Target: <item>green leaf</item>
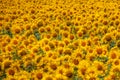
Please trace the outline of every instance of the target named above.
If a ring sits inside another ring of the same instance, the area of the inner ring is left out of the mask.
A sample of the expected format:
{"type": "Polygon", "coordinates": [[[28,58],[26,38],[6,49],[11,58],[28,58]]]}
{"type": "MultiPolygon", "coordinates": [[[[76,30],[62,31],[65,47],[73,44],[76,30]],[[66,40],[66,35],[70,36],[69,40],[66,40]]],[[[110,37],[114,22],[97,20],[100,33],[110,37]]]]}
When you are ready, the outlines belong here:
{"type": "Polygon", "coordinates": [[[98,75],[99,80],[104,80],[104,76],[100,75],[98,75]]]}
{"type": "Polygon", "coordinates": [[[38,41],[39,40],[41,39],[40,34],[38,31],[39,30],[34,30],[34,35],[38,41]]]}
{"type": "Polygon", "coordinates": [[[62,40],[62,35],[58,35],[57,38],[57,40],[62,40]]]}
{"type": "Polygon", "coordinates": [[[37,68],[34,63],[31,63],[26,67],[25,68],[26,71],[30,72],[36,69],[37,68]]]}
{"type": "Polygon", "coordinates": [[[71,33],[76,34],[75,27],[76,26],[71,26],[71,33]]]}
{"type": "Polygon", "coordinates": [[[13,35],[12,32],[9,30],[2,29],[0,36],[1,35],[6,35],[6,34],[10,36],[12,39],[13,35]]]}
{"type": "Polygon", "coordinates": [[[105,63],[106,62],[108,61],[108,57],[98,57],[100,56],[97,57],[94,59],[105,63]]]}
{"type": "Polygon", "coordinates": [[[0,80],[4,80],[5,77],[6,79],[6,74],[4,70],[1,74],[3,75],[0,76],[0,80]]]}
{"type": "Polygon", "coordinates": [[[82,51],[84,52],[82,53],[86,55],[87,53],[87,51],[83,49],[82,51]]]}
{"type": "Polygon", "coordinates": [[[38,55],[42,54],[43,55],[46,53],[41,49],[43,48],[39,48],[39,52],[36,54],[38,55]]]}
{"type": "Polygon", "coordinates": [[[74,67],[74,76],[77,76],[78,71],[77,73],[78,69],[77,67],[74,67]]]}
{"type": "Polygon", "coordinates": [[[113,41],[109,43],[110,49],[114,47],[116,44],[116,43],[117,42],[113,41]]]}
{"type": "Polygon", "coordinates": [[[118,78],[120,79],[120,71],[118,71],[115,73],[117,77],[118,78]]]}
{"type": "Polygon", "coordinates": [[[89,34],[87,34],[83,36],[83,39],[89,38],[89,34]]]}
{"type": "Polygon", "coordinates": [[[112,64],[108,64],[107,67],[107,73],[106,71],[105,76],[109,75],[110,70],[112,66],[112,64]]]}
{"type": "Polygon", "coordinates": [[[11,53],[13,57],[13,60],[21,60],[21,58],[22,57],[18,56],[17,52],[13,52],[11,53]]]}
{"type": "Polygon", "coordinates": [[[74,73],[73,80],[83,80],[82,77],[78,77],[78,68],[76,67],[74,67],[74,73]]]}
{"type": "Polygon", "coordinates": [[[1,49],[0,51],[0,55],[2,53],[1,49]]]}
{"type": "Polygon", "coordinates": [[[73,80],[78,80],[78,78],[79,77],[75,76],[74,75],[73,80]]]}
{"type": "Polygon", "coordinates": [[[21,63],[20,66],[21,69],[24,70],[25,70],[24,65],[24,63],[21,63]]]}
{"type": "Polygon", "coordinates": [[[9,30],[7,30],[6,33],[7,34],[12,38],[13,36],[12,32],[9,30]]]}

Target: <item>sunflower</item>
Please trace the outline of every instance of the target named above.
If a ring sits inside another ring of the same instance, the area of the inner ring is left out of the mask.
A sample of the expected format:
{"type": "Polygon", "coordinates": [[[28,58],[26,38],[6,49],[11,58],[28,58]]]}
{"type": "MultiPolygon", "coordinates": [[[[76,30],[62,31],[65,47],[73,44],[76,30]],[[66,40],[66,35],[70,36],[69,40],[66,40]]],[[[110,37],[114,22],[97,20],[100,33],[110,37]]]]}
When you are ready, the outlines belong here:
{"type": "Polygon", "coordinates": [[[11,28],[14,35],[20,34],[21,32],[21,28],[19,26],[15,25],[13,26],[11,27],[13,28],[11,28]]]}
{"type": "Polygon", "coordinates": [[[106,55],[106,51],[105,53],[104,50],[105,48],[98,46],[96,46],[96,50],[94,51],[96,51],[96,55],[100,57],[101,56],[105,56],[106,55]]]}
{"type": "Polygon", "coordinates": [[[98,61],[94,61],[93,64],[93,66],[95,66],[96,71],[98,75],[103,75],[104,77],[106,68],[105,64],[101,63],[103,62],[98,61]]]}
{"type": "Polygon", "coordinates": [[[26,56],[28,52],[24,49],[22,49],[18,51],[18,55],[21,57],[22,57],[26,56]]]}
{"type": "Polygon", "coordinates": [[[117,47],[120,48],[120,41],[118,39],[117,43],[117,47]]]}
{"type": "Polygon", "coordinates": [[[79,38],[83,36],[83,33],[80,31],[77,32],[77,37],[79,38]]]}
{"type": "Polygon", "coordinates": [[[45,28],[44,27],[40,27],[39,30],[39,31],[41,34],[45,32],[45,28]]]}
{"type": "Polygon", "coordinates": [[[117,53],[117,51],[110,51],[109,56],[109,58],[111,61],[118,58],[119,57],[117,53]]]}
{"type": "Polygon", "coordinates": [[[13,60],[6,59],[2,62],[2,66],[1,69],[4,70],[5,70],[11,67],[12,61],[13,60]]]}
{"type": "Polygon", "coordinates": [[[3,79],[10,80],[17,80],[19,78],[16,76],[8,76],[5,78],[3,79]]]}
{"type": "Polygon", "coordinates": [[[37,41],[34,35],[30,35],[28,39],[28,40],[30,43],[31,44],[36,44],[37,42],[37,41]]]}
{"type": "Polygon", "coordinates": [[[69,79],[71,79],[73,76],[74,75],[73,72],[72,68],[65,70],[65,74],[64,75],[69,79]]]}
{"type": "Polygon", "coordinates": [[[81,60],[83,59],[85,55],[83,54],[81,48],[77,48],[76,51],[75,49],[71,56],[74,58],[81,60]]]}
{"type": "Polygon", "coordinates": [[[15,70],[11,68],[9,68],[6,72],[8,77],[9,76],[14,76],[16,74],[16,70],[15,70]]]}
{"type": "Polygon", "coordinates": [[[104,43],[111,42],[113,38],[112,34],[110,33],[109,33],[105,34],[105,36],[103,37],[103,41],[104,43]]]}
{"type": "Polygon", "coordinates": [[[78,76],[84,78],[85,78],[87,72],[87,68],[88,69],[90,65],[88,61],[87,60],[84,60],[80,61],[80,62],[78,66],[78,76]]]}
{"type": "Polygon", "coordinates": [[[20,41],[19,40],[15,38],[16,39],[12,39],[11,41],[11,45],[15,46],[16,47],[19,45],[20,41]]]}
{"type": "Polygon", "coordinates": [[[110,75],[109,73],[108,77],[113,80],[117,79],[117,77],[114,72],[110,72],[110,75]]]}
{"type": "Polygon", "coordinates": [[[112,65],[115,66],[120,66],[120,60],[119,59],[115,59],[114,61],[113,59],[112,65]]]}
{"type": "Polygon", "coordinates": [[[67,76],[61,75],[62,74],[58,74],[55,76],[56,80],[67,80],[67,76]]]}
{"type": "Polygon", "coordinates": [[[41,70],[35,70],[31,72],[31,78],[34,78],[36,80],[42,79],[44,74],[43,73],[41,70]]]}
{"type": "Polygon", "coordinates": [[[30,80],[28,79],[30,78],[25,75],[20,75],[18,78],[18,80],[30,80]]]}
{"type": "Polygon", "coordinates": [[[68,48],[67,47],[64,51],[64,55],[72,55],[72,50],[68,48]]]}
{"type": "Polygon", "coordinates": [[[61,41],[61,42],[58,43],[58,47],[60,47],[64,48],[65,47],[65,43],[61,41]]]}
{"type": "Polygon", "coordinates": [[[115,40],[120,40],[120,32],[118,31],[115,36],[115,40]]]}
{"type": "Polygon", "coordinates": [[[89,62],[90,61],[91,64],[94,60],[96,56],[94,53],[88,53],[86,56],[86,58],[89,62]]]}
{"type": "Polygon", "coordinates": [[[64,38],[68,38],[69,34],[67,31],[62,31],[62,37],[64,38]]]}
{"type": "Polygon", "coordinates": [[[31,29],[31,28],[30,24],[25,24],[27,25],[24,25],[26,31],[31,29]]]}
{"type": "Polygon", "coordinates": [[[97,79],[97,72],[95,68],[95,66],[90,66],[92,67],[89,67],[86,73],[86,79],[90,80],[93,79],[97,79]]]}
{"type": "Polygon", "coordinates": [[[43,78],[42,80],[54,80],[56,79],[52,76],[54,75],[46,74],[43,78]]]}

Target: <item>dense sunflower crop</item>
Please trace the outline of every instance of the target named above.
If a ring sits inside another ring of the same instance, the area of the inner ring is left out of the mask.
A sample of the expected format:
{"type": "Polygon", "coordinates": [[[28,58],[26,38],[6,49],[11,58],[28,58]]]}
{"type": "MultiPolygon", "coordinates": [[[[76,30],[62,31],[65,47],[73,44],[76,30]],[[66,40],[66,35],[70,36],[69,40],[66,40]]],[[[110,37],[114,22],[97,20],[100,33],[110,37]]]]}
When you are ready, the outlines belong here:
{"type": "Polygon", "coordinates": [[[0,80],[120,80],[120,0],[0,0],[0,80]]]}

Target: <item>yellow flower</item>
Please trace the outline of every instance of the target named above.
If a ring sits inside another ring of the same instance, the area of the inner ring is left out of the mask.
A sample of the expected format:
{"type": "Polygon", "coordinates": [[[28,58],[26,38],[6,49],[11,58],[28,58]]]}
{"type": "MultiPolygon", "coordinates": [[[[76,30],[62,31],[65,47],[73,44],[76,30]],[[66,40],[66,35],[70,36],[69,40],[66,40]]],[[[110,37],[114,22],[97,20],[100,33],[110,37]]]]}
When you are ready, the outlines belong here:
{"type": "Polygon", "coordinates": [[[56,80],[67,80],[67,76],[66,76],[60,74],[56,74],[55,76],[56,80]]]}
{"type": "Polygon", "coordinates": [[[96,56],[94,53],[87,53],[86,58],[86,60],[90,61],[92,63],[94,60],[96,56]]]}
{"type": "Polygon", "coordinates": [[[46,52],[50,51],[50,47],[47,45],[43,47],[43,51],[46,52]]]}
{"type": "Polygon", "coordinates": [[[46,33],[45,35],[45,39],[46,38],[50,40],[52,38],[51,34],[46,33]]]}
{"type": "Polygon", "coordinates": [[[55,44],[54,45],[53,41],[49,42],[48,44],[51,49],[52,50],[56,49],[55,44]]]}
{"type": "Polygon", "coordinates": [[[15,46],[15,47],[19,45],[19,43],[20,43],[18,39],[15,38],[11,40],[11,45],[15,46]]]}
{"type": "Polygon", "coordinates": [[[112,34],[110,33],[108,33],[104,35],[102,41],[105,43],[110,42],[113,38],[112,34]]]}
{"type": "Polygon", "coordinates": [[[115,60],[113,59],[118,59],[119,55],[117,51],[115,50],[111,50],[109,54],[109,57],[110,61],[115,60]]]}
{"type": "Polygon", "coordinates": [[[66,38],[68,38],[69,34],[69,32],[67,31],[62,31],[62,35],[63,39],[66,38]]]}
{"type": "Polygon", "coordinates": [[[64,55],[71,55],[72,54],[72,50],[70,48],[66,48],[64,51],[64,55]]]}
{"type": "Polygon", "coordinates": [[[59,66],[57,65],[59,65],[58,62],[55,61],[54,63],[53,60],[52,61],[48,63],[48,68],[50,73],[51,72],[55,73],[59,66]]]}
{"type": "Polygon", "coordinates": [[[17,71],[15,69],[9,68],[6,72],[7,76],[14,76],[15,75],[17,71]]]}
{"type": "Polygon", "coordinates": [[[95,52],[94,52],[97,56],[102,57],[106,57],[108,55],[106,46],[96,46],[95,52]]]}
{"type": "Polygon", "coordinates": [[[120,38],[120,32],[117,32],[115,36],[115,40],[119,40],[120,38]]]}
{"type": "Polygon", "coordinates": [[[39,46],[37,45],[33,47],[32,47],[31,51],[32,49],[32,53],[37,54],[39,51],[39,46]]]}
{"type": "Polygon", "coordinates": [[[20,71],[20,67],[22,63],[22,61],[20,61],[16,60],[16,62],[15,60],[13,64],[11,64],[11,68],[9,69],[14,69],[16,73],[20,71]]]}
{"type": "Polygon", "coordinates": [[[117,43],[117,47],[120,48],[120,40],[118,40],[117,43]]]}
{"type": "Polygon", "coordinates": [[[84,60],[80,61],[80,62],[78,66],[78,76],[83,78],[84,80],[87,70],[89,67],[90,66],[89,61],[85,60],[84,60]]]}
{"type": "Polygon", "coordinates": [[[30,27],[31,24],[28,24],[24,25],[24,28],[26,31],[31,29],[31,25],[30,27]]]}
{"type": "MultiPolygon", "coordinates": [[[[33,31],[32,30],[28,30],[24,32],[24,36],[28,37],[33,34],[33,31]]],[[[25,39],[26,39],[26,38],[25,37],[25,39]]]]}
{"type": "Polygon", "coordinates": [[[106,75],[104,74],[106,69],[106,68],[105,64],[99,61],[94,61],[93,66],[95,66],[95,71],[96,69],[97,74],[102,75],[106,75]]]}
{"type": "Polygon", "coordinates": [[[66,10],[62,10],[62,15],[63,17],[67,15],[67,11],[66,10]]]}
{"type": "Polygon", "coordinates": [[[2,66],[1,69],[4,70],[10,68],[12,63],[12,60],[6,59],[2,62],[2,66]]]}
{"type": "Polygon", "coordinates": [[[71,79],[73,76],[73,68],[68,68],[70,69],[66,69],[64,75],[69,79],[71,79]]]}
{"type": "Polygon", "coordinates": [[[112,65],[115,66],[120,66],[120,60],[119,59],[115,59],[112,61],[112,65]]]}
{"type": "MultiPolygon", "coordinates": [[[[110,26],[107,31],[107,32],[112,32],[116,29],[115,28],[114,26],[110,26]]],[[[110,34],[111,33],[109,33],[109,34],[110,34]]]]}
{"type": "Polygon", "coordinates": [[[36,44],[37,42],[37,41],[34,35],[30,35],[28,39],[28,41],[32,44],[36,44]]]}
{"type": "Polygon", "coordinates": [[[5,49],[7,53],[11,53],[13,50],[12,44],[8,44],[5,48],[7,49],[5,49]]]}
{"type": "Polygon", "coordinates": [[[42,70],[35,70],[30,73],[31,74],[31,78],[37,80],[42,79],[44,75],[42,70]]]}
{"type": "Polygon", "coordinates": [[[4,79],[7,80],[17,80],[19,78],[16,76],[8,76],[4,79]]]}
{"type": "Polygon", "coordinates": [[[80,59],[78,58],[72,58],[71,63],[72,66],[74,67],[78,67],[80,62],[80,59]]]}
{"type": "Polygon", "coordinates": [[[43,77],[43,79],[41,80],[55,80],[55,77],[51,76],[53,75],[47,74],[43,77]]]}
{"type": "Polygon", "coordinates": [[[8,44],[8,43],[4,41],[5,42],[1,42],[1,47],[2,49],[6,47],[8,44]]]}
{"type": "Polygon", "coordinates": [[[112,65],[110,72],[113,73],[111,72],[115,73],[120,71],[120,65],[112,65]]]}
{"type": "Polygon", "coordinates": [[[76,48],[78,49],[74,50],[73,54],[72,52],[72,57],[75,58],[79,58],[79,60],[82,60],[84,58],[85,54],[82,53],[82,49],[80,48],[76,48]]]}
{"type": "Polygon", "coordinates": [[[21,57],[23,57],[29,53],[24,49],[22,49],[18,51],[18,55],[21,57]]]}
{"type": "Polygon", "coordinates": [[[81,48],[85,49],[87,46],[87,40],[85,39],[80,41],[81,48]]]}
{"type": "Polygon", "coordinates": [[[66,38],[66,39],[63,40],[66,46],[69,45],[70,41],[70,40],[66,38]]]}
{"type": "Polygon", "coordinates": [[[78,21],[74,21],[74,26],[79,26],[80,24],[81,23],[77,20],[78,21]]]}
{"type": "Polygon", "coordinates": [[[29,80],[30,78],[28,76],[24,75],[20,75],[18,78],[18,80],[29,80]]]}
{"type": "Polygon", "coordinates": [[[71,41],[75,39],[75,35],[73,34],[69,34],[69,38],[71,41]]]}
{"type": "Polygon", "coordinates": [[[45,28],[44,27],[40,27],[39,30],[39,31],[42,35],[45,31],[45,28]]]}
{"type": "Polygon", "coordinates": [[[116,76],[114,72],[110,72],[109,76],[108,74],[108,79],[110,79],[115,80],[116,78],[116,76]]]}
{"type": "Polygon", "coordinates": [[[58,43],[58,47],[60,47],[64,48],[65,47],[65,43],[61,41],[58,43]]]}
{"type": "Polygon", "coordinates": [[[46,26],[45,29],[46,32],[49,33],[52,31],[51,27],[50,26],[46,26]]]}
{"type": "Polygon", "coordinates": [[[95,67],[96,66],[90,66],[87,71],[86,74],[87,74],[86,77],[87,79],[94,78],[92,77],[97,78],[97,74],[98,75],[96,70],[95,67]]]}
{"type": "Polygon", "coordinates": [[[13,26],[12,26],[11,30],[12,28],[12,33],[16,35],[21,33],[21,28],[19,26],[15,25],[13,26]]]}

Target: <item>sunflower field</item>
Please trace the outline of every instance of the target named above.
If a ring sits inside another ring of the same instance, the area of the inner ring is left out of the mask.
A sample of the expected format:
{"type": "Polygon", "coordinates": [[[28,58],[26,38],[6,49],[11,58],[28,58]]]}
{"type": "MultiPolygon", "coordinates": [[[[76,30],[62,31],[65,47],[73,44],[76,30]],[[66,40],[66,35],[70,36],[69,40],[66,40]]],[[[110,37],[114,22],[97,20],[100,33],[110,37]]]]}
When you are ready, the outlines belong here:
{"type": "Polygon", "coordinates": [[[0,80],[120,80],[120,0],[0,0],[0,80]]]}

